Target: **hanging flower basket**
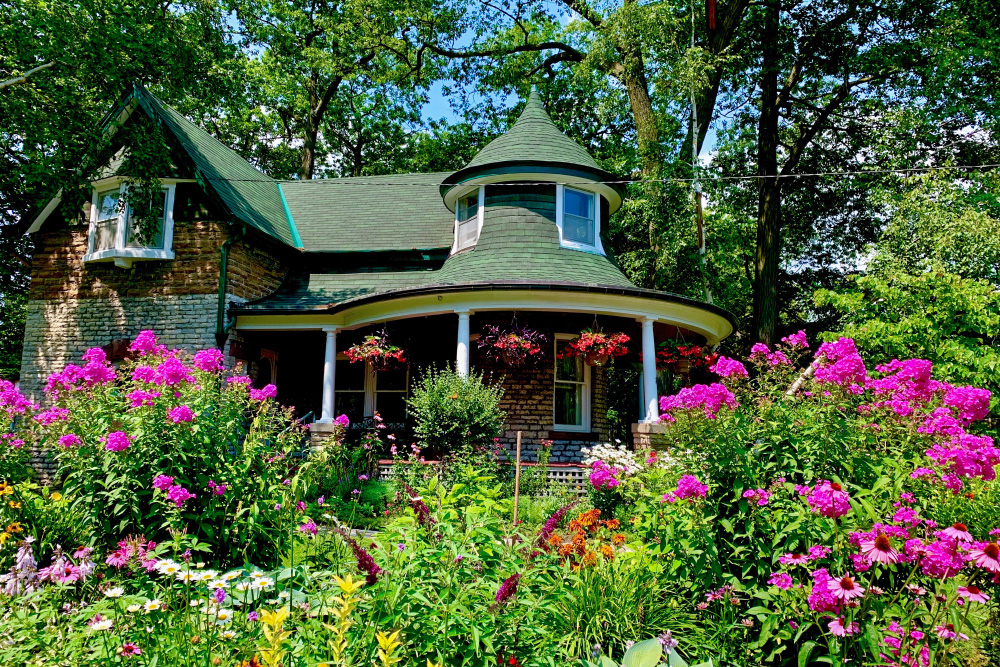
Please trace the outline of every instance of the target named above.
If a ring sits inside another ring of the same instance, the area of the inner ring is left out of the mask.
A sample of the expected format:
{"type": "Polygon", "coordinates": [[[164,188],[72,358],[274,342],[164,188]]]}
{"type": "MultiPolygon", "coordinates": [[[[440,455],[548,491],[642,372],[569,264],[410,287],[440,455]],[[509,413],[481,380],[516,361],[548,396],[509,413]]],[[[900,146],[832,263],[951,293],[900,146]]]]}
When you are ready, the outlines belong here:
{"type": "Polygon", "coordinates": [[[690,373],[693,369],[712,365],[719,356],[710,352],[702,346],[676,341],[668,341],[661,344],[657,354],[657,366],[660,370],[669,368],[682,375],[690,373]]]}
{"type": "Polygon", "coordinates": [[[613,358],[625,355],[628,351],[626,344],[631,338],[622,332],[608,334],[589,330],[585,330],[575,339],[569,342],[562,354],[569,357],[582,356],[586,365],[600,367],[609,364],[613,358]]]}
{"type": "Polygon", "coordinates": [[[535,330],[519,327],[515,323],[510,330],[502,330],[494,325],[486,325],[479,338],[478,345],[481,354],[486,357],[502,361],[508,366],[517,367],[521,366],[528,362],[537,362],[543,355],[543,347],[549,340],[547,336],[535,330]]]}
{"type": "Polygon", "coordinates": [[[363,341],[351,347],[345,351],[345,355],[351,363],[364,362],[370,366],[374,372],[396,369],[405,360],[405,351],[401,348],[390,343],[386,332],[366,336],[363,341]]]}

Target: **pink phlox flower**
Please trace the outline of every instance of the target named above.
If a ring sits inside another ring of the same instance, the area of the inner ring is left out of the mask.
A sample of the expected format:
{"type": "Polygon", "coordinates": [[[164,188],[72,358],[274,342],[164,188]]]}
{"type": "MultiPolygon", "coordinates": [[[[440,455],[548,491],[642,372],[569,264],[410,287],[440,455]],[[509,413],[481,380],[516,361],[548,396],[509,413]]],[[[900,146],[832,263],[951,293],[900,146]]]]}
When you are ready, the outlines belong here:
{"type": "Polygon", "coordinates": [[[0,380],[0,408],[9,415],[22,414],[28,410],[38,409],[36,405],[21,393],[14,383],[7,380],[0,380]]]}
{"type": "Polygon", "coordinates": [[[934,630],[938,638],[948,640],[960,639],[961,640],[967,640],[970,638],[963,633],[959,633],[955,631],[954,625],[949,623],[936,626],[934,630]]]}
{"type": "Polygon", "coordinates": [[[676,490],[674,493],[677,499],[684,499],[693,497],[700,498],[704,498],[708,492],[708,487],[700,482],[697,477],[690,475],[684,475],[678,481],[676,490]]]}
{"type": "Polygon", "coordinates": [[[824,567],[816,570],[812,573],[813,585],[808,600],[810,610],[820,614],[826,612],[839,614],[841,607],[841,601],[830,588],[830,584],[834,581],[824,567]]]}
{"type": "Polygon", "coordinates": [[[962,387],[950,387],[945,394],[944,405],[953,408],[957,411],[959,419],[966,425],[983,419],[988,415],[991,394],[989,390],[968,386],[962,387]]]}
{"type": "Polygon", "coordinates": [[[600,490],[606,488],[616,488],[620,483],[617,476],[624,471],[610,465],[603,461],[598,460],[593,462],[592,469],[589,478],[593,488],[600,490]]]}
{"type": "Polygon", "coordinates": [[[129,350],[143,356],[150,354],[160,355],[166,351],[166,347],[158,344],[153,330],[142,330],[136,337],[129,346],[129,350]]]}
{"type": "Polygon", "coordinates": [[[132,408],[138,408],[144,406],[142,405],[150,406],[154,405],[154,400],[160,396],[160,392],[151,392],[139,389],[131,391],[127,396],[128,399],[132,408]]]}
{"type": "Polygon", "coordinates": [[[916,498],[913,493],[906,492],[900,493],[900,500],[905,503],[912,504],[916,502],[916,498]]]}
{"type": "Polygon", "coordinates": [[[71,413],[68,409],[59,407],[52,407],[34,415],[32,419],[39,424],[43,426],[48,426],[57,421],[67,421],[71,413]]]}
{"type": "Polygon", "coordinates": [[[823,545],[815,545],[808,548],[807,552],[812,560],[819,560],[825,558],[832,553],[832,549],[823,545]]]}
{"type": "Polygon", "coordinates": [[[107,434],[102,440],[105,444],[105,450],[118,452],[126,450],[132,444],[132,440],[128,435],[121,431],[118,431],[107,434]]]}
{"type": "Polygon", "coordinates": [[[158,383],[168,386],[172,386],[177,385],[183,382],[192,383],[196,381],[194,377],[180,359],[174,357],[170,357],[161,362],[156,369],[156,378],[158,383]]]}
{"type": "Polygon", "coordinates": [[[807,495],[812,491],[811,487],[806,485],[802,485],[796,484],[794,487],[795,492],[800,496],[807,495]]]}
{"type": "Polygon", "coordinates": [[[791,365],[790,361],[785,354],[778,350],[772,351],[764,343],[756,343],[751,347],[750,361],[757,364],[764,364],[772,366],[787,365],[791,365]]]}
{"type": "Polygon", "coordinates": [[[852,622],[845,626],[842,618],[838,617],[828,623],[828,628],[831,634],[838,637],[843,637],[856,634],[860,629],[858,622],[852,622]]]}
{"type": "Polygon", "coordinates": [[[178,424],[184,422],[191,422],[196,416],[189,406],[185,405],[180,405],[173,408],[169,411],[167,416],[173,423],[178,424]]]}
{"type": "Polygon", "coordinates": [[[940,434],[948,436],[958,436],[965,432],[963,425],[954,415],[950,409],[944,407],[940,407],[935,409],[926,415],[923,422],[917,429],[918,432],[930,435],[940,434]]]}
{"type": "Polygon", "coordinates": [[[793,583],[791,576],[786,573],[780,572],[772,573],[768,581],[769,584],[776,586],[780,589],[787,590],[792,587],[793,583]]]}
{"type": "Polygon", "coordinates": [[[680,410],[691,411],[700,408],[708,419],[715,419],[720,409],[724,406],[730,409],[735,409],[739,404],[735,396],[730,390],[720,383],[715,383],[708,385],[696,385],[682,388],[676,395],[660,397],[661,419],[673,421],[673,415],[669,414],[680,410]]]}
{"type": "Polygon", "coordinates": [[[837,518],[848,513],[851,509],[849,495],[844,491],[839,483],[821,480],[813,489],[807,498],[807,502],[813,511],[829,518],[837,518]]]}
{"type": "Polygon", "coordinates": [[[672,504],[676,502],[677,498],[672,491],[667,491],[662,497],[660,503],[667,503],[672,504]]]}
{"type": "Polygon", "coordinates": [[[917,511],[910,507],[902,507],[894,513],[892,520],[895,523],[899,523],[913,526],[917,526],[922,522],[917,511]]]}
{"type": "Polygon", "coordinates": [[[749,377],[748,372],[744,365],[740,362],[734,359],[728,357],[720,356],[715,363],[709,370],[722,378],[745,379],[749,377]]]}
{"type": "Polygon", "coordinates": [[[275,398],[277,391],[276,386],[272,384],[269,384],[261,389],[250,389],[250,398],[254,400],[261,401],[271,398],[275,398]]]}
{"type": "Polygon", "coordinates": [[[187,500],[198,497],[196,495],[191,493],[181,485],[176,484],[169,487],[166,495],[167,499],[173,502],[177,508],[181,508],[187,500]]]}
{"type": "Polygon", "coordinates": [[[152,483],[152,487],[158,490],[165,491],[170,488],[174,481],[174,477],[160,474],[155,477],[152,483]]]}
{"type": "Polygon", "coordinates": [[[914,470],[910,475],[911,478],[916,479],[922,477],[931,476],[935,474],[934,471],[928,468],[921,467],[914,470]]]}
{"type": "Polygon", "coordinates": [[[213,495],[221,496],[225,494],[227,487],[225,484],[218,484],[210,479],[207,484],[207,486],[211,491],[213,495]]]}
{"type": "Polygon", "coordinates": [[[799,347],[807,349],[809,348],[807,335],[802,329],[797,332],[781,338],[781,342],[793,348],[799,347]]]}
{"type": "Polygon", "coordinates": [[[836,342],[824,342],[817,351],[817,359],[818,363],[814,376],[816,382],[831,384],[846,387],[863,387],[867,380],[867,371],[864,362],[858,353],[853,339],[841,337],[836,342]]]}
{"type": "Polygon", "coordinates": [[[136,382],[140,382],[148,384],[158,382],[157,370],[147,365],[137,365],[132,372],[132,380],[136,382]]]}
{"type": "Polygon", "coordinates": [[[80,445],[82,441],[76,434],[72,433],[68,433],[61,436],[58,440],[59,444],[64,447],[69,447],[76,446],[80,445]]]}
{"type": "Polygon", "coordinates": [[[307,521],[299,526],[298,529],[300,532],[307,533],[313,536],[317,535],[318,531],[318,527],[312,518],[307,518],[307,521]]]}
{"type": "Polygon", "coordinates": [[[198,352],[193,356],[192,364],[199,370],[210,373],[214,373],[223,371],[223,353],[219,350],[215,348],[208,348],[198,352]]]}
{"type": "Polygon", "coordinates": [[[236,376],[231,376],[226,379],[227,384],[237,386],[249,386],[252,382],[252,378],[245,376],[238,375],[236,376]]]}
{"type": "Polygon", "coordinates": [[[742,497],[751,502],[755,502],[759,506],[765,506],[768,504],[771,494],[764,489],[757,488],[759,489],[749,489],[743,492],[742,497]]]}
{"type": "MultiPolygon", "coordinates": [[[[338,424],[344,427],[349,426],[350,422],[349,417],[345,414],[341,414],[334,419],[334,423],[338,424]]],[[[394,439],[394,436],[390,436],[389,435],[390,439],[394,439]]]]}
{"type": "Polygon", "coordinates": [[[906,546],[907,551],[919,559],[922,573],[929,577],[938,579],[954,577],[962,568],[965,563],[963,556],[959,553],[956,540],[946,539],[935,541],[925,545],[914,544],[919,541],[907,541],[906,546]]]}

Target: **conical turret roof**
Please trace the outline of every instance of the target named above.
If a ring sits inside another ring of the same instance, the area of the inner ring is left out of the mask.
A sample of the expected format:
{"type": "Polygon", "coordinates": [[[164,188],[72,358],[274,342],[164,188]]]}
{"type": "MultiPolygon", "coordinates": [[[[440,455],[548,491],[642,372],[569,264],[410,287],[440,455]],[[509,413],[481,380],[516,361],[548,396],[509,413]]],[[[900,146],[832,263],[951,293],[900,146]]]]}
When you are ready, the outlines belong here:
{"type": "Polygon", "coordinates": [[[585,148],[559,130],[546,111],[537,90],[532,88],[521,114],[508,131],[488,144],[463,168],[451,174],[444,180],[441,191],[447,206],[453,208],[456,196],[469,189],[459,187],[500,181],[533,180],[561,182],[589,182],[601,185],[592,188],[608,200],[614,212],[620,205],[624,188],[615,183],[615,176],[604,170],[585,148]]]}
{"type": "Polygon", "coordinates": [[[494,164],[525,161],[546,162],[583,167],[588,169],[601,170],[600,166],[582,146],[559,130],[545,110],[538,90],[532,89],[524,108],[517,120],[506,133],[495,139],[483,149],[466,165],[465,169],[494,164]]]}

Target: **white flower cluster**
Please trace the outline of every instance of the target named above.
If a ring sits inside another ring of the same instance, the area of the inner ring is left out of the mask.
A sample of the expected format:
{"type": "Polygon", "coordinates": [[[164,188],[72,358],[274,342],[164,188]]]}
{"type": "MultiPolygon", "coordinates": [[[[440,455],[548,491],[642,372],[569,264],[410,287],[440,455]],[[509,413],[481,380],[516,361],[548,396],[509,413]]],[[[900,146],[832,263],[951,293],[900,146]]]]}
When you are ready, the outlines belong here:
{"type": "Polygon", "coordinates": [[[635,453],[627,449],[625,445],[614,446],[609,443],[602,443],[590,448],[581,448],[581,452],[585,457],[583,461],[583,466],[590,467],[597,461],[603,461],[609,465],[624,471],[625,477],[638,473],[642,468],[642,464],[637,460],[635,453]]]}

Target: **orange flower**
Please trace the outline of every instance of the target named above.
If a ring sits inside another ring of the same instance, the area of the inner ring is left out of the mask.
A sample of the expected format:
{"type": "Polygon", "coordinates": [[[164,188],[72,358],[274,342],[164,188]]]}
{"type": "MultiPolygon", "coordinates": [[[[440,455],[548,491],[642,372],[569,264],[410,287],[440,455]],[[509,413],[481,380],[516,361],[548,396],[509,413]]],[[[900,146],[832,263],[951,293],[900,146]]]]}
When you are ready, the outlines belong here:
{"type": "Polygon", "coordinates": [[[619,520],[615,519],[610,519],[605,522],[606,527],[611,530],[617,530],[620,526],[619,520]]]}
{"type": "Polygon", "coordinates": [[[582,564],[589,567],[595,565],[597,562],[597,557],[594,552],[587,551],[583,556],[582,564]]]}
{"type": "Polygon", "coordinates": [[[574,545],[568,542],[563,544],[559,547],[558,554],[563,557],[566,557],[572,554],[575,549],[574,545]]]}
{"type": "Polygon", "coordinates": [[[615,546],[619,546],[625,543],[626,539],[625,535],[619,533],[612,537],[612,542],[615,546]]]}
{"type": "Polygon", "coordinates": [[[609,545],[606,544],[601,546],[600,550],[602,554],[606,559],[611,560],[614,556],[614,552],[613,548],[609,545]]]}
{"type": "Polygon", "coordinates": [[[573,533],[578,532],[581,528],[581,524],[576,519],[572,519],[568,525],[568,531],[573,533]]]}
{"type": "Polygon", "coordinates": [[[562,538],[558,535],[553,535],[548,539],[548,543],[553,546],[558,546],[562,544],[562,538]]]}

